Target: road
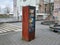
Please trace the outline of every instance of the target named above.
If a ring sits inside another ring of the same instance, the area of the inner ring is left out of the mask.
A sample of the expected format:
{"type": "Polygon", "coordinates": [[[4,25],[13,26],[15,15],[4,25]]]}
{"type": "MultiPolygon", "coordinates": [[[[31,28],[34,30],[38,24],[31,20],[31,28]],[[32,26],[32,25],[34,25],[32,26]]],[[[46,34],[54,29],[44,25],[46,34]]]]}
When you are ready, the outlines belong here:
{"type": "MultiPolygon", "coordinates": [[[[29,42],[22,40],[22,32],[21,31],[15,32],[11,32],[5,35],[0,35],[0,45],[60,45],[60,34],[59,33],[55,33],[49,30],[49,26],[45,25],[41,25],[40,22],[41,21],[36,21],[36,30],[35,34],[36,32],[35,37],[36,35],[35,39],[29,42]]],[[[13,24],[18,25],[18,23],[14,24],[16,23],[13,24]]],[[[22,24],[22,23],[21,22],[21,24],[22,24]]]]}
{"type": "MultiPolygon", "coordinates": [[[[18,21],[18,18],[16,17],[12,17],[8,18],[0,18],[0,22],[9,22],[14,21],[18,21]]],[[[19,21],[21,21],[21,18],[19,16],[19,21]]]]}

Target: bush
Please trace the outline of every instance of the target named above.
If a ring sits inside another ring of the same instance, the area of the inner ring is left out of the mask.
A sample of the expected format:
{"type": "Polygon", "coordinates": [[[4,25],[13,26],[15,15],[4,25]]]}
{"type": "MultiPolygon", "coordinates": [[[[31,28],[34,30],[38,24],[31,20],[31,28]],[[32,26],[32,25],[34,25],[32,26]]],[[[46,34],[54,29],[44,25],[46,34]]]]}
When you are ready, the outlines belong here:
{"type": "Polygon", "coordinates": [[[0,14],[0,18],[8,18],[10,16],[5,14],[0,14]]]}

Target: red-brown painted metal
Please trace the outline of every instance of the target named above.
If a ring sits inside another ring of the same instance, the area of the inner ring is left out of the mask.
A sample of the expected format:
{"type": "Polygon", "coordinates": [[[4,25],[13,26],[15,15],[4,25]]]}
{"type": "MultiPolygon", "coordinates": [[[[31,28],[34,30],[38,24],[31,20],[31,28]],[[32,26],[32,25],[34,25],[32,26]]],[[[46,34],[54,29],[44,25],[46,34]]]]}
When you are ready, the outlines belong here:
{"type": "Polygon", "coordinates": [[[29,6],[24,6],[23,9],[22,15],[23,13],[22,22],[22,39],[27,40],[25,41],[30,41],[34,39],[35,37],[35,31],[31,33],[29,33],[29,14],[30,16],[29,12],[30,8],[29,6]]]}

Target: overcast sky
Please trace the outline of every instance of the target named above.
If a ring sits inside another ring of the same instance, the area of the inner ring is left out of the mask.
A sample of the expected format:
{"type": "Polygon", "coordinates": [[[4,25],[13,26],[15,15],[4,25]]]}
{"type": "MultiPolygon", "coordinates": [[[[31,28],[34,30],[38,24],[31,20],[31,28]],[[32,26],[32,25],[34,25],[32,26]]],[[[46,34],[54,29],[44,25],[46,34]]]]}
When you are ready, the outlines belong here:
{"type": "Polygon", "coordinates": [[[7,6],[9,6],[11,10],[10,11],[12,14],[13,10],[13,0],[0,0],[0,2],[1,12],[4,13],[4,8],[7,6]]]}
{"type": "MultiPolygon", "coordinates": [[[[7,5],[11,6],[9,7],[13,6],[13,0],[0,0],[0,6],[3,8],[7,5]]],[[[51,0],[52,2],[54,1],[52,0],[51,0]]],[[[45,0],[47,1],[49,0],[45,0]]]]}
{"type": "Polygon", "coordinates": [[[0,0],[0,5],[3,9],[6,5],[13,6],[13,0],[0,0]]]}

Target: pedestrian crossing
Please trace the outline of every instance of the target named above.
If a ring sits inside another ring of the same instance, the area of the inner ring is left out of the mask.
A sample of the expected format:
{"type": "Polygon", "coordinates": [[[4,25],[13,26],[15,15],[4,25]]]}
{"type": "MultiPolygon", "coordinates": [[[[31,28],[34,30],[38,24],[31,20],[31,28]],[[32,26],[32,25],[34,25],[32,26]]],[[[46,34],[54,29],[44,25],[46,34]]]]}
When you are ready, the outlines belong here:
{"type": "Polygon", "coordinates": [[[8,23],[3,23],[5,24],[0,24],[0,34],[9,32],[13,31],[17,32],[18,31],[22,31],[22,27],[21,29],[22,26],[15,25],[8,23]]]}

